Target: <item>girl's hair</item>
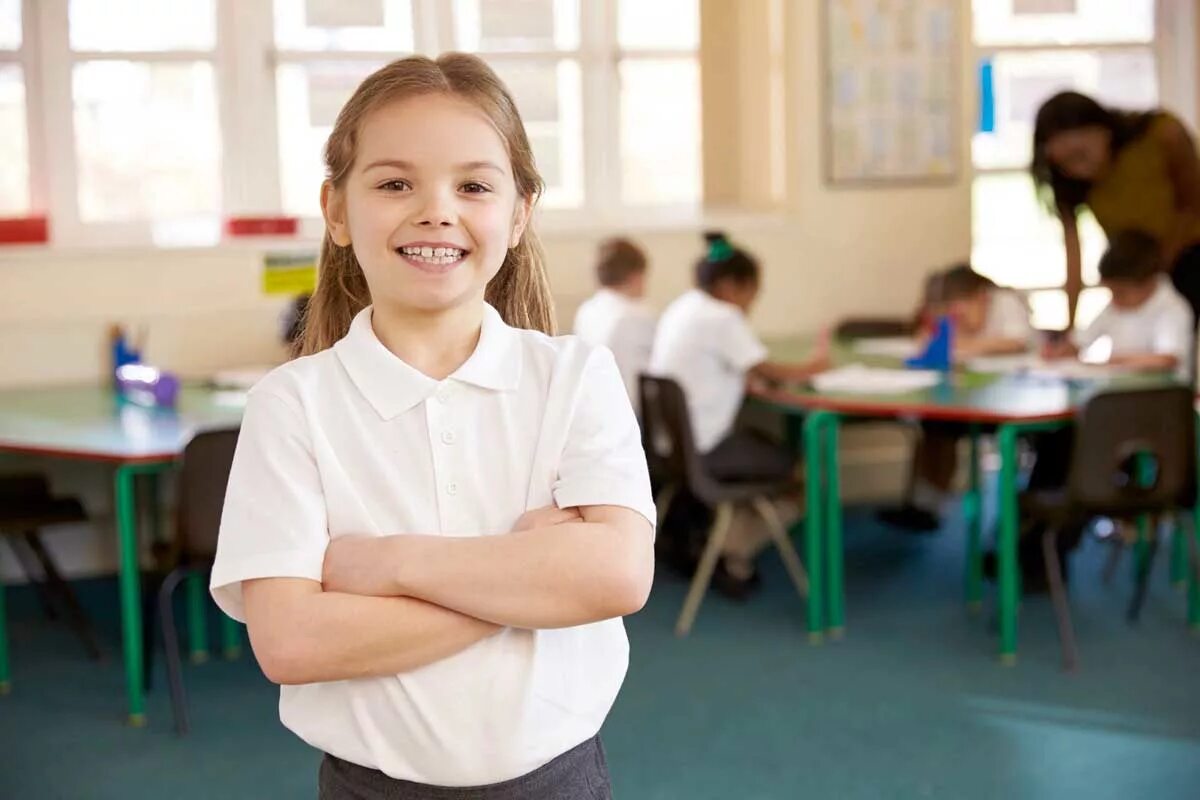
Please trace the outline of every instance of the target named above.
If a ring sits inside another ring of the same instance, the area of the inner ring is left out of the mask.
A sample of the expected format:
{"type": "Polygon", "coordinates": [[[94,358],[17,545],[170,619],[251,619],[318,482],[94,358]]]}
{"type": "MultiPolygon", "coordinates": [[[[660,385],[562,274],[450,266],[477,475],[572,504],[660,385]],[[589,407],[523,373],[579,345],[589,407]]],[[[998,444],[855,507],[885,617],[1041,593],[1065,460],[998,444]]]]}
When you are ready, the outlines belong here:
{"type": "Polygon", "coordinates": [[[747,252],[732,245],[723,232],[711,231],[704,233],[707,249],[706,255],[696,263],[696,284],[703,289],[710,292],[721,280],[731,280],[739,284],[759,281],[760,270],[757,260],[747,252]]]}
{"type": "MultiPolygon", "coordinates": [[[[334,187],[341,189],[356,160],[358,136],[367,115],[387,104],[416,96],[438,94],[455,96],[473,104],[484,112],[506,145],[519,197],[537,200],[545,185],[535,166],[532,150],[516,105],[503,83],[481,59],[470,54],[446,53],[435,60],[418,55],[396,60],[366,77],[340,111],[325,147],[326,181],[334,187]]],[[[327,229],[320,249],[317,286],[306,310],[302,334],[294,354],[309,355],[330,347],[347,333],[354,316],[371,302],[365,277],[351,246],[341,247],[333,241],[327,229]]],[[[526,228],[517,247],[509,250],[499,271],[488,284],[484,298],[495,307],[508,325],[554,334],[555,326],[554,310],[541,245],[531,225],[526,228]]]]}
{"type": "Polygon", "coordinates": [[[1163,270],[1162,250],[1158,240],[1151,234],[1138,230],[1124,230],[1116,233],[1109,241],[1107,250],[1102,256],[1098,265],[1099,274],[1102,281],[1125,281],[1139,283],[1152,279],[1163,270]]]}
{"type": "Polygon", "coordinates": [[[995,282],[974,270],[968,263],[961,262],[952,265],[936,274],[932,285],[935,301],[950,302],[967,298],[984,291],[996,288],[995,282]]]}
{"type": "Polygon", "coordinates": [[[1030,168],[1037,190],[1047,207],[1054,212],[1061,208],[1074,212],[1084,203],[1091,186],[1091,181],[1070,178],[1051,162],[1046,151],[1047,144],[1056,134],[1098,125],[1111,133],[1110,157],[1114,157],[1126,145],[1143,134],[1158,112],[1127,112],[1103,106],[1093,99],[1079,92],[1065,91],[1055,95],[1043,103],[1037,112],[1033,138],[1033,158],[1030,168]]]}
{"type": "Polygon", "coordinates": [[[596,271],[599,284],[606,287],[615,287],[623,285],[632,277],[645,271],[647,267],[647,259],[642,249],[626,238],[611,238],[602,242],[599,247],[596,271]]]}

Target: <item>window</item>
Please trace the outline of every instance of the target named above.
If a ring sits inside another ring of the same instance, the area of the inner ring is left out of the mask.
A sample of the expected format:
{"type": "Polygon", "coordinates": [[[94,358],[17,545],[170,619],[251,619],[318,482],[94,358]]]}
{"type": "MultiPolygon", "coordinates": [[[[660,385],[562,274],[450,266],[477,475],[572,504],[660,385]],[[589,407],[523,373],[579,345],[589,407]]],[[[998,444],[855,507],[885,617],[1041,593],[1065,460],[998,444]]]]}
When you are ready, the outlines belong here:
{"type": "Polygon", "coordinates": [[[5,155],[5,167],[0,172],[0,216],[23,215],[31,210],[29,156],[29,142],[25,90],[25,75],[21,5],[19,0],[0,0],[0,145],[5,155]]]}
{"type": "Polygon", "coordinates": [[[0,176],[0,214],[24,213],[41,203],[51,213],[54,240],[81,243],[211,243],[218,238],[223,216],[287,214],[302,217],[304,233],[319,232],[319,189],[323,174],[323,146],[342,105],[367,73],[404,54],[462,50],[479,53],[509,86],[520,110],[547,188],[541,204],[548,214],[590,219],[619,216],[625,208],[698,207],[700,199],[698,0],[665,0],[651,4],[621,0],[200,0],[0,0],[0,136],[10,165],[0,176]]]}
{"type": "MultiPolygon", "coordinates": [[[[973,264],[996,282],[1029,290],[1035,325],[1044,328],[1064,328],[1068,320],[1067,298],[1061,289],[1066,273],[1061,224],[1041,206],[1028,173],[1034,119],[1040,103],[1058,91],[1072,89],[1087,93],[1103,103],[1124,108],[1152,108],[1158,101],[1157,57],[1154,47],[1154,0],[1123,1],[1121,15],[1113,14],[1111,0],[974,0],[974,37],[979,59],[981,116],[971,147],[975,176],[973,188],[973,264]]],[[[1076,325],[1086,325],[1105,304],[1105,291],[1097,286],[1096,266],[1106,240],[1095,220],[1085,212],[1080,221],[1085,289],[1076,312],[1076,325]]]]}

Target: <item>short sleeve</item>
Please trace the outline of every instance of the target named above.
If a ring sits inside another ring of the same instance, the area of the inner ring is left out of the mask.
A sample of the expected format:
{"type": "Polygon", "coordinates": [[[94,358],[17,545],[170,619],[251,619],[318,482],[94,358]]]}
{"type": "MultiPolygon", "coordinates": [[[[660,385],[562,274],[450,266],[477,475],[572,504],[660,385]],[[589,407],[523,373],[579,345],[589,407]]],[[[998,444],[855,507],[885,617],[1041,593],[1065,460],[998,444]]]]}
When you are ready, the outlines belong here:
{"type": "Polygon", "coordinates": [[[253,391],[248,399],[226,493],[210,587],[214,600],[225,613],[240,621],[245,621],[241,582],[256,578],[287,577],[321,580],[324,555],[329,539],[325,502],[313,451],[303,415],[293,402],[269,392],[253,391]]]}
{"type": "Polygon", "coordinates": [[[1023,296],[1014,290],[1000,290],[995,293],[991,311],[995,316],[994,322],[989,327],[996,338],[1016,340],[1027,342],[1033,337],[1033,330],[1030,320],[1030,311],[1023,296]]]}
{"type": "Polygon", "coordinates": [[[725,324],[716,332],[716,345],[726,362],[736,371],[744,372],[766,360],[768,353],[767,349],[754,332],[745,316],[736,312],[729,315],[725,324]]]}
{"type": "Polygon", "coordinates": [[[650,486],[647,463],[641,442],[640,430],[614,358],[606,348],[595,348],[590,353],[580,379],[580,387],[572,414],[553,490],[555,504],[561,508],[597,505],[615,505],[635,510],[654,525],[656,517],[650,486]]]}

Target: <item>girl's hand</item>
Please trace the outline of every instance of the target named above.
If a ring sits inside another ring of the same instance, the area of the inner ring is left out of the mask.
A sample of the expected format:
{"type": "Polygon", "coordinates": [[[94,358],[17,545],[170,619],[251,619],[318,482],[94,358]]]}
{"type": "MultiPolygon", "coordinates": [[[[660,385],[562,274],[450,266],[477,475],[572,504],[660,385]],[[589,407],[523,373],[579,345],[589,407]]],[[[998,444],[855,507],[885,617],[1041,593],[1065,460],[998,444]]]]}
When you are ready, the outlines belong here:
{"type": "Polygon", "coordinates": [[[404,537],[341,536],[332,540],[326,550],[323,566],[322,583],[324,591],[370,596],[394,596],[398,594],[396,580],[398,557],[396,550],[404,537]]]}
{"type": "Polygon", "coordinates": [[[527,511],[517,520],[513,527],[512,532],[528,530],[566,523],[582,521],[582,516],[577,508],[560,509],[552,505],[527,511]]]}

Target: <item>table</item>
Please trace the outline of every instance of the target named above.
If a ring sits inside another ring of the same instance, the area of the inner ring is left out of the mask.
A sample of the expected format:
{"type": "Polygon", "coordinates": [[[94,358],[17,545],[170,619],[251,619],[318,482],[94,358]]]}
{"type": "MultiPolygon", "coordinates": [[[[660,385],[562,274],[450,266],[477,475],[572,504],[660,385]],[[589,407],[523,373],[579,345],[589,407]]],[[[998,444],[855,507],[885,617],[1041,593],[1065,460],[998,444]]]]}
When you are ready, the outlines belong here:
{"type": "MultiPolygon", "coordinates": [[[[1021,435],[1058,428],[1070,423],[1078,407],[1091,394],[1102,388],[1162,385],[1173,381],[1163,376],[1128,374],[1106,380],[1082,382],[1020,375],[992,375],[955,371],[946,374],[930,389],[899,395],[872,395],[821,393],[808,389],[779,389],[760,393],[757,397],[800,422],[806,471],[805,549],[810,581],[808,624],[810,641],[820,641],[824,633],[836,638],[844,634],[844,570],[838,459],[839,420],[846,417],[959,421],[970,429],[969,487],[964,498],[968,559],[965,583],[968,603],[978,607],[982,596],[981,509],[978,441],[983,427],[996,430],[1001,467],[998,491],[999,521],[997,548],[1000,639],[999,650],[1002,663],[1015,663],[1017,648],[1018,567],[1017,443],[1021,435]]],[[[1200,626],[1200,592],[1193,571],[1189,570],[1189,623],[1200,626]]],[[[774,344],[773,356],[788,357],[798,349],[796,341],[774,344]]],[[[1181,573],[1183,536],[1176,536],[1175,573],[1181,573]]],[[[1200,532],[1200,507],[1195,521],[1200,532]]]]}
{"type": "MultiPolygon", "coordinates": [[[[145,724],[142,625],[138,552],[136,477],[149,476],[151,507],[157,510],[157,475],[172,468],[195,432],[239,426],[245,403],[245,393],[188,385],[182,388],[176,409],[147,408],[124,401],[110,388],[94,386],[8,390],[0,391],[0,451],[114,465],[114,506],[119,559],[119,587],[129,724],[136,726],[145,724]]],[[[190,643],[194,654],[207,650],[202,601],[205,588],[199,580],[189,582],[190,643]]],[[[227,647],[233,647],[235,628],[224,626],[227,647]]]]}

